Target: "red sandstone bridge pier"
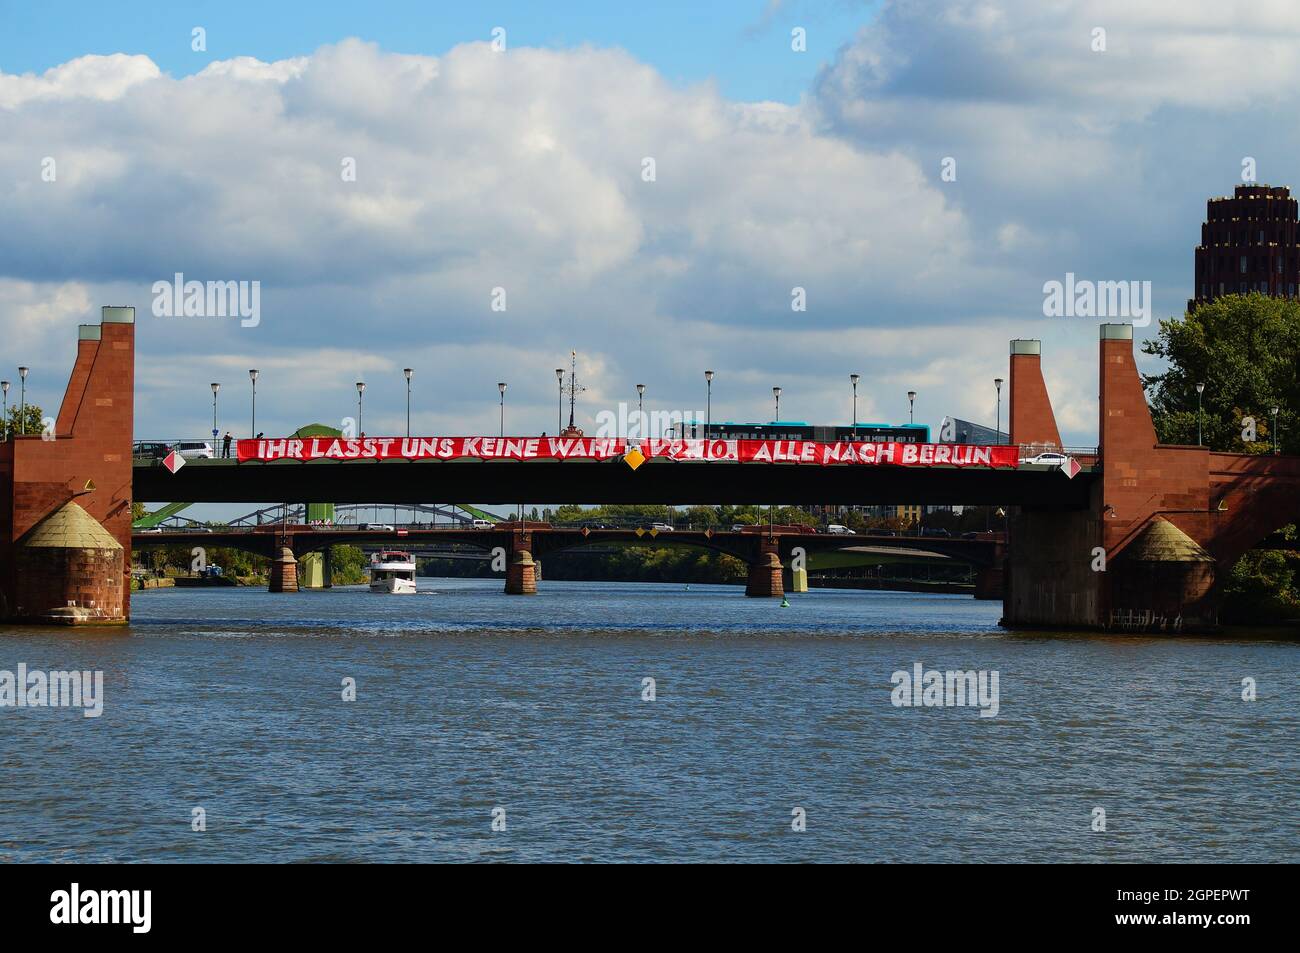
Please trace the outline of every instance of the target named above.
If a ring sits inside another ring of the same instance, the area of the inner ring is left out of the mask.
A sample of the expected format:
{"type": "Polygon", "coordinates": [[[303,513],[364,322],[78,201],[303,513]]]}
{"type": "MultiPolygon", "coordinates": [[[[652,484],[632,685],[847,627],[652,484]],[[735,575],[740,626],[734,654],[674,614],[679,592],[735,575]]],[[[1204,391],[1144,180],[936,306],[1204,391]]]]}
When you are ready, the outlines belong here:
{"type": "MultiPolygon", "coordinates": [[[[175,474],[156,460],[133,460],[134,309],[109,307],[98,325],[81,325],[75,362],[53,434],[17,436],[0,444],[0,619],[11,621],[113,623],[130,618],[131,500],[413,503],[433,496],[491,503],[527,499],[540,503],[762,503],[809,499],[824,503],[994,503],[1012,508],[1007,543],[981,569],[989,590],[1001,576],[1005,623],[1012,626],[1182,630],[1216,625],[1220,581],[1238,558],[1282,526],[1300,519],[1300,458],[1214,453],[1204,448],[1158,445],[1134,359],[1131,325],[1100,325],[1098,447],[1072,480],[1055,468],[1023,466],[896,465],[898,461],[809,465],[800,458],[699,460],[656,456],[633,468],[620,459],[517,459],[191,460],[175,474]]],[[[1059,448],[1061,440],[1042,373],[1039,341],[1018,339],[1010,344],[1010,444],[1059,448]]],[[[750,564],[749,595],[777,595],[794,546],[844,545],[773,528],[769,534],[712,534],[674,540],[733,553],[750,564]]],[[[536,588],[535,559],[544,551],[586,544],[562,528],[510,523],[475,543],[508,552],[506,592],[525,593],[536,588]]],[[[320,537],[282,526],[278,538],[245,537],[229,544],[264,548],[273,559],[273,588],[291,590],[298,556],[323,543],[320,537]]]]}

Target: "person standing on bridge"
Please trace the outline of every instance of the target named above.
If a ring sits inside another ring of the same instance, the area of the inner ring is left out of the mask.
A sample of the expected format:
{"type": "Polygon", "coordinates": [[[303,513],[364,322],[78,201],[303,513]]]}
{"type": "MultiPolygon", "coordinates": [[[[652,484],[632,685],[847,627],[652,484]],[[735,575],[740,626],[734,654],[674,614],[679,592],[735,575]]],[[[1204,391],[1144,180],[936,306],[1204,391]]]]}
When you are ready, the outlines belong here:
{"type": "Polygon", "coordinates": [[[231,449],[232,437],[231,433],[227,430],[224,435],[222,446],[222,458],[229,458],[231,449]]]}

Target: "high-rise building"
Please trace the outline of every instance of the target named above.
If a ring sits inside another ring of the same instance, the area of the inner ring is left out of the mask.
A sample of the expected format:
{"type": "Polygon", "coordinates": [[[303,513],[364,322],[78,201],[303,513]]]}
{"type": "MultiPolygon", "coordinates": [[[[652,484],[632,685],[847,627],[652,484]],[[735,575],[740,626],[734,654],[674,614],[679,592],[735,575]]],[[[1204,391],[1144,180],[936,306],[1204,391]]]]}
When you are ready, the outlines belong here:
{"type": "Polygon", "coordinates": [[[1274,296],[1296,297],[1300,274],[1300,238],[1297,227],[1297,200],[1292,198],[1288,187],[1249,184],[1237,186],[1232,197],[1211,198],[1207,203],[1207,220],[1202,226],[1201,243],[1195,248],[1195,273],[1194,298],[1188,301],[1188,310],[1224,295],[1257,292],[1274,296]]]}

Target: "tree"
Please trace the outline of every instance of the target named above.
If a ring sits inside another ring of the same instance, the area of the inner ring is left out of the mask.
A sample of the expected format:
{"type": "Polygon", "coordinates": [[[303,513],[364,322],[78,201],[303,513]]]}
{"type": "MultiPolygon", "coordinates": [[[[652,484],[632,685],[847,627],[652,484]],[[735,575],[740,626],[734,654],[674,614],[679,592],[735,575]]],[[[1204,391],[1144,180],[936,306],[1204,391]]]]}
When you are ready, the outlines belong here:
{"type": "Polygon", "coordinates": [[[1204,444],[1214,450],[1251,453],[1271,453],[1273,434],[1272,406],[1280,407],[1278,433],[1280,450],[1285,453],[1300,453],[1300,319],[1300,302],[1253,293],[1245,296],[1230,295],[1200,306],[1179,319],[1161,320],[1157,339],[1145,342],[1143,352],[1163,358],[1170,365],[1164,373],[1143,376],[1159,440],[1166,443],[1195,444],[1197,436],[1197,383],[1204,383],[1201,418],[1204,444]],[[1248,439],[1253,428],[1255,440],[1248,439]]]}
{"type": "Polygon", "coordinates": [[[25,415],[19,414],[23,406],[11,404],[8,411],[8,417],[6,421],[5,435],[24,433],[29,435],[42,433],[44,428],[44,412],[40,406],[28,403],[25,408],[25,415]],[[20,426],[24,421],[24,425],[20,426]]]}

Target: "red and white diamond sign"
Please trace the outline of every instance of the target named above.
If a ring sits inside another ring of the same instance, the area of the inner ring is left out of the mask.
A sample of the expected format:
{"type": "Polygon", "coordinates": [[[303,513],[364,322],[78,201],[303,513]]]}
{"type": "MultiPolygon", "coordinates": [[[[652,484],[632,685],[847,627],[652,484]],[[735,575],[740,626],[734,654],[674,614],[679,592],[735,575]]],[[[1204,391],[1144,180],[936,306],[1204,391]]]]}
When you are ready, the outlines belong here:
{"type": "Polygon", "coordinates": [[[185,465],[185,458],[177,452],[173,450],[163,460],[163,464],[173,475],[185,465]]]}
{"type": "Polygon", "coordinates": [[[1081,465],[1072,457],[1069,457],[1059,466],[1069,479],[1073,479],[1082,469],[1081,465]]]}

